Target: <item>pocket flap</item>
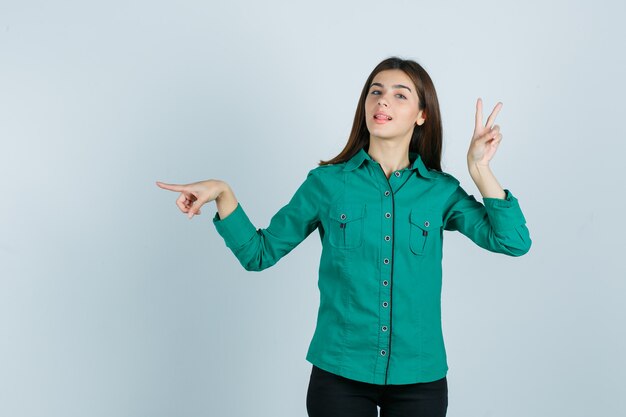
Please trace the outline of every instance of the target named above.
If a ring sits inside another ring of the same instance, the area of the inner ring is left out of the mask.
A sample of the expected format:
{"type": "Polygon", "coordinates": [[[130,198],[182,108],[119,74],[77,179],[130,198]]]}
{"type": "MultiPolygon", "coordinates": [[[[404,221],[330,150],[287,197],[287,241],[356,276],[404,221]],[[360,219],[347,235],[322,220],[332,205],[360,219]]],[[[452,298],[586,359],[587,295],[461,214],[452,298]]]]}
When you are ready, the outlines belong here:
{"type": "Polygon", "coordinates": [[[346,223],[363,218],[365,206],[362,204],[344,204],[332,206],[330,210],[330,217],[335,220],[344,223],[346,223]]]}
{"type": "Polygon", "coordinates": [[[435,212],[418,209],[412,209],[410,216],[410,222],[416,226],[426,231],[438,229],[442,226],[442,220],[440,215],[435,212]]]}

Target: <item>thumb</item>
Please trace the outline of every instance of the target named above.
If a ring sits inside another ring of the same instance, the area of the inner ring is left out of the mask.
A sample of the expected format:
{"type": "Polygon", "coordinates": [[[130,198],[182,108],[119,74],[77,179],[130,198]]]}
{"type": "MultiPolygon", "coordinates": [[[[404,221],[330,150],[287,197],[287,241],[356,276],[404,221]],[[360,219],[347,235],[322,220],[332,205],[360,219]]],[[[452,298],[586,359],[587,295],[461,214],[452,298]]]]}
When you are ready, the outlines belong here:
{"type": "Polygon", "coordinates": [[[198,199],[193,203],[188,212],[188,218],[191,219],[194,215],[198,215],[201,214],[200,208],[205,202],[205,201],[198,199]]]}
{"type": "Polygon", "coordinates": [[[487,144],[485,143],[489,141],[494,138],[494,133],[492,132],[487,132],[480,137],[475,140],[477,141],[475,141],[477,145],[482,145],[487,144]]]}

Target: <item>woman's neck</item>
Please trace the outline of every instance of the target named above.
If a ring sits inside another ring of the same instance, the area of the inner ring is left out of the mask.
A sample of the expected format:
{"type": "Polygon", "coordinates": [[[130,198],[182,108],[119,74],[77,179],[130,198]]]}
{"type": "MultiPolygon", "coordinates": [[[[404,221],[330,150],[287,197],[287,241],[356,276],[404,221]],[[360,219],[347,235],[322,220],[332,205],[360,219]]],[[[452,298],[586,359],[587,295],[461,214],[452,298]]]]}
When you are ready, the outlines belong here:
{"type": "Polygon", "coordinates": [[[390,142],[382,142],[379,140],[371,140],[367,152],[373,160],[379,163],[388,179],[394,171],[401,170],[410,166],[409,151],[409,143],[401,144],[390,142]]]}

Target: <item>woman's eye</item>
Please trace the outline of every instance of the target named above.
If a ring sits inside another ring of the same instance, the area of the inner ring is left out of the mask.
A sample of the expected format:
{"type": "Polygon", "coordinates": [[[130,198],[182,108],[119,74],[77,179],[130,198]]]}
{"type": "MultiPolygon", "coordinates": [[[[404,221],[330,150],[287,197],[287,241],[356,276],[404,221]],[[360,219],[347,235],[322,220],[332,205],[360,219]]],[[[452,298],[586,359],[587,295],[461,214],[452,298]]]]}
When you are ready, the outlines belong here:
{"type": "MultiPolygon", "coordinates": [[[[379,90],[375,90],[370,93],[372,95],[380,95],[381,92],[379,90]]],[[[408,98],[404,95],[399,93],[395,95],[398,96],[403,99],[407,99],[408,98]]]]}

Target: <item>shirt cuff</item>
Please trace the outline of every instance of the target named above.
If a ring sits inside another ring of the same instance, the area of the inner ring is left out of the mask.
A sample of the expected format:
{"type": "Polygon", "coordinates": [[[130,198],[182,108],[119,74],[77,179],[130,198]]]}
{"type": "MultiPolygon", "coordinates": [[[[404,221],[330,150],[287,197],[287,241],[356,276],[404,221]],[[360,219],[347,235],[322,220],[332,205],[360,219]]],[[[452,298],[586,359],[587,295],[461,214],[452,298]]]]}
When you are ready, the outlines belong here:
{"type": "Polygon", "coordinates": [[[505,199],[491,198],[483,198],[484,205],[488,213],[490,221],[496,231],[502,231],[512,229],[526,223],[526,221],[517,200],[508,189],[504,189],[505,193],[505,199]]]}
{"type": "Polygon", "coordinates": [[[238,203],[234,211],[223,219],[221,219],[217,211],[212,221],[218,232],[223,238],[226,244],[226,246],[232,249],[236,249],[248,242],[253,237],[256,232],[256,228],[247,216],[240,203],[238,203]]]}

